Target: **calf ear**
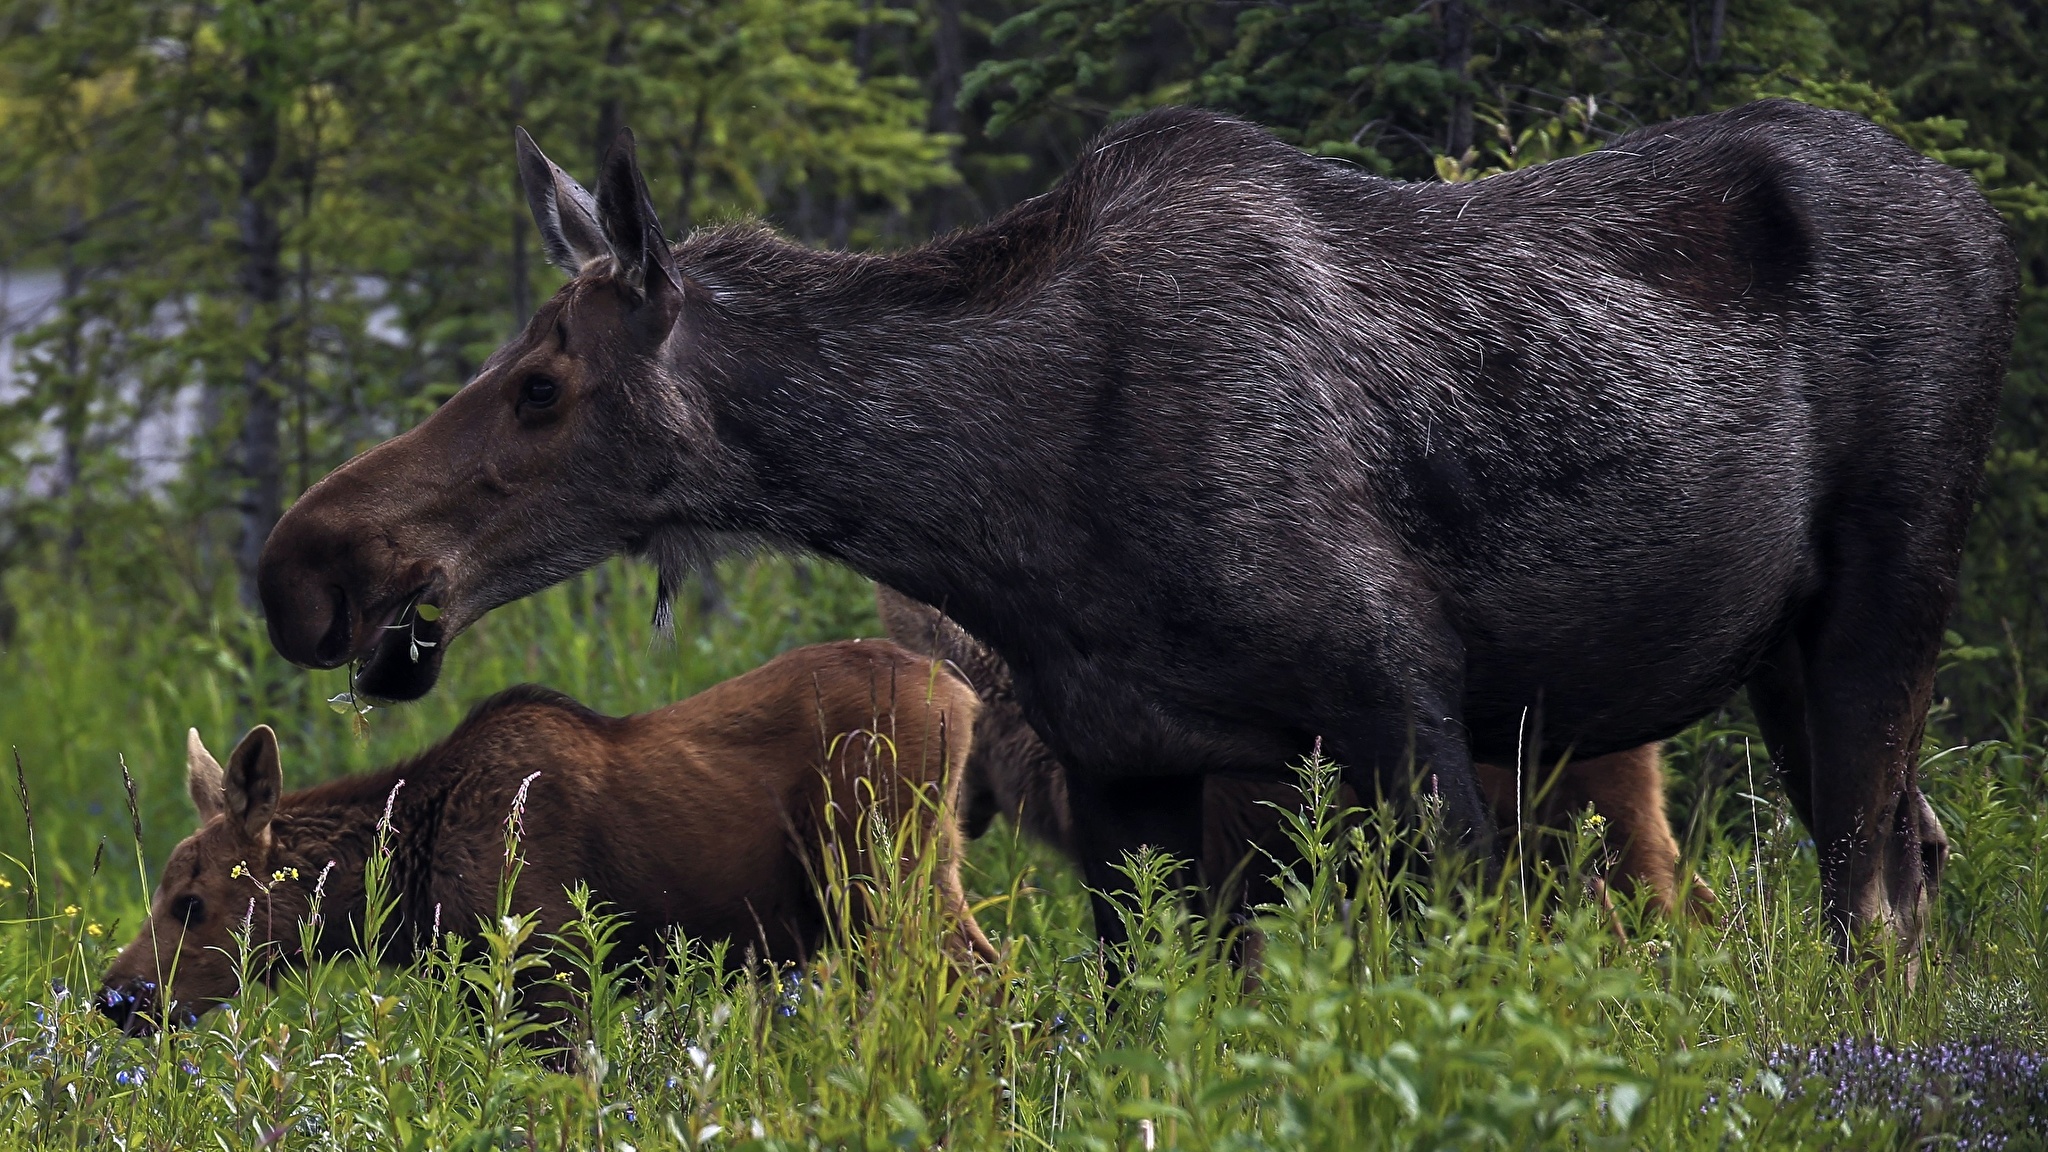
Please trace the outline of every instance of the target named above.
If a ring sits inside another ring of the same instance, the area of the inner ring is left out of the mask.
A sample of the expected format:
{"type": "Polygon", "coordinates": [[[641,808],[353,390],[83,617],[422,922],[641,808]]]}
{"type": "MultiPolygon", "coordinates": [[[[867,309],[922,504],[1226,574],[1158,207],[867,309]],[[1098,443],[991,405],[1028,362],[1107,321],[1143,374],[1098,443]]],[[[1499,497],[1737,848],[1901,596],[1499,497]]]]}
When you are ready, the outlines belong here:
{"type": "Polygon", "coordinates": [[[281,770],[278,746],[274,731],[268,725],[258,725],[245,736],[232,752],[224,773],[224,803],[228,821],[254,843],[266,843],[282,788],[281,770]]]}
{"type": "Polygon", "coordinates": [[[630,130],[621,131],[604,160],[598,191],[598,217],[611,248],[621,282],[638,288],[646,301],[672,310],[681,303],[681,280],[671,248],[663,233],[636,157],[635,140],[630,130]]]}
{"type": "Polygon", "coordinates": [[[224,810],[224,778],[221,766],[204,745],[196,727],[188,730],[187,752],[188,792],[202,824],[224,810]]]}
{"type": "Polygon", "coordinates": [[[515,145],[522,184],[548,260],[572,275],[579,273],[584,264],[610,252],[604,234],[598,223],[596,201],[592,194],[547,158],[523,128],[515,128],[515,145]]]}

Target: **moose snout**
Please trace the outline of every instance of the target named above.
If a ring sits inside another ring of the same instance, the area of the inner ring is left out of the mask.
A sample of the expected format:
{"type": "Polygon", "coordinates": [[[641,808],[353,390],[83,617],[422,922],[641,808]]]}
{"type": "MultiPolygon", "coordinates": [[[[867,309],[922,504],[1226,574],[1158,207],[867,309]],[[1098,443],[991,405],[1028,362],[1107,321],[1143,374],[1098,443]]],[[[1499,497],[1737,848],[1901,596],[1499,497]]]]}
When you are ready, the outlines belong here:
{"type": "Polygon", "coordinates": [[[196,1023],[200,1013],[178,999],[167,998],[167,992],[158,982],[144,978],[122,978],[110,976],[105,981],[96,1001],[96,1008],[128,1036],[149,1036],[165,1025],[190,1026],[196,1023]]]}
{"type": "Polygon", "coordinates": [[[104,985],[97,999],[97,1009],[127,1035],[146,1035],[154,1031],[159,986],[153,981],[136,979],[132,980],[110,981],[104,985]]]}
{"type": "Polygon", "coordinates": [[[356,613],[347,589],[336,583],[320,583],[316,575],[308,573],[302,587],[261,588],[265,614],[272,642],[280,653],[301,666],[326,669],[346,663],[357,646],[356,613]]]}
{"type": "Polygon", "coordinates": [[[304,555],[290,524],[282,522],[267,543],[258,571],[258,589],[272,643],[281,655],[301,666],[326,669],[346,664],[359,646],[361,607],[358,597],[352,596],[338,565],[318,563],[304,555]]]}

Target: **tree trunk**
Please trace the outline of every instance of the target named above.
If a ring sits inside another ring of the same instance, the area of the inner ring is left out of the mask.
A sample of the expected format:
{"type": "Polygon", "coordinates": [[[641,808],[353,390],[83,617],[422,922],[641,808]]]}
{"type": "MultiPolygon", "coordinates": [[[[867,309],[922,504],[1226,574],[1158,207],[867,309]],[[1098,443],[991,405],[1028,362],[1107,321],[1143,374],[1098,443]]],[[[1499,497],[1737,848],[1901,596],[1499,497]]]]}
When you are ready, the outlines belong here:
{"type": "Polygon", "coordinates": [[[68,225],[61,235],[63,243],[62,275],[58,309],[64,333],[60,353],[62,379],[59,409],[60,459],[53,494],[61,498],[66,525],[60,551],[60,571],[69,579],[83,545],[83,517],[77,489],[81,483],[90,416],[90,392],[85,379],[82,320],[73,307],[84,286],[85,274],[76,251],[86,232],[76,207],[72,208],[68,225]]]}
{"type": "Polygon", "coordinates": [[[1704,111],[1709,103],[1721,54],[1727,13],[1727,0],[1714,0],[1709,17],[1709,24],[1703,43],[1699,21],[1697,0],[1688,3],[1688,20],[1691,49],[1688,73],[1692,89],[1690,110],[1695,114],[1704,111]]]}
{"type": "MultiPolygon", "coordinates": [[[[614,91],[600,102],[594,142],[594,161],[592,172],[594,179],[601,179],[604,162],[614,142],[625,126],[622,98],[614,91]]],[[[615,3],[610,9],[616,25],[605,49],[604,62],[608,71],[615,75],[626,60],[627,41],[624,17],[615,3]]],[[[594,180],[590,187],[596,188],[594,180]]]]}
{"type": "Polygon", "coordinates": [[[240,462],[243,484],[237,565],[242,601],[252,608],[260,608],[255,576],[262,549],[281,512],[281,398],[276,377],[280,358],[276,313],[284,282],[281,233],[274,175],[280,144],[280,116],[267,90],[274,81],[266,72],[273,62],[254,57],[245,62],[242,104],[247,133],[240,176],[238,221],[243,260],[241,279],[244,324],[260,329],[260,346],[244,360],[245,413],[240,440],[240,462]]]}
{"type": "MultiPolygon", "coordinates": [[[[854,189],[849,184],[842,186],[835,202],[831,226],[830,247],[836,250],[843,250],[848,246],[856,206],[854,189]]],[[[872,0],[861,0],[861,23],[856,33],[852,57],[860,79],[863,83],[868,77],[872,61],[874,27],[872,17],[872,0]]]]}
{"type": "MultiPolygon", "coordinates": [[[[961,131],[962,117],[957,105],[964,69],[964,48],[961,24],[961,0],[935,0],[933,43],[935,67],[930,125],[934,133],[958,135],[961,131]]],[[[945,234],[956,226],[957,188],[942,185],[936,189],[932,223],[934,234],[945,234]]],[[[957,164],[960,149],[956,143],[948,152],[948,164],[957,164]]]]}
{"type": "MultiPolygon", "coordinates": [[[[526,243],[529,214],[522,181],[515,165],[512,174],[513,187],[508,275],[510,282],[510,303],[512,311],[512,331],[514,335],[522,331],[533,310],[532,290],[526,243]]],[[[509,120],[516,129],[523,117],[523,86],[515,79],[509,86],[509,120]]]]}
{"type": "MultiPolygon", "coordinates": [[[[313,341],[312,252],[310,245],[300,244],[297,256],[297,287],[298,305],[295,336],[296,362],[292,378],[295,463],[293,492],[300,493],[310,486],[311,350],[313,341]]],[[[308,145],[299,170],[299,219],[302,227],[308,226],[314,211],[320,161],[321,121],[316,111],[307,119],[308,145]]]]}
{"type": "Polygon", "coordinates": [[[1472,47],[1473,13],[1468,0],[1444,0],[1441,10],[1442,37],[1439,64],[1453,76],[1454,89],[1445,131],[1445,153],[1456,158],[1463,158],[1473,145],[1474,125],[1474,107],[1469,75],[1472,47]]]}
{"type": "Polygon", "coordinates": [[[681,185],[675,219],[674,235],[687,235],[694,225],[693,209],[694,187],[702,145],[708,122],[708,91],[700,92],[696,106],[690,136],[682,145],[678,160],[681,185]]]}

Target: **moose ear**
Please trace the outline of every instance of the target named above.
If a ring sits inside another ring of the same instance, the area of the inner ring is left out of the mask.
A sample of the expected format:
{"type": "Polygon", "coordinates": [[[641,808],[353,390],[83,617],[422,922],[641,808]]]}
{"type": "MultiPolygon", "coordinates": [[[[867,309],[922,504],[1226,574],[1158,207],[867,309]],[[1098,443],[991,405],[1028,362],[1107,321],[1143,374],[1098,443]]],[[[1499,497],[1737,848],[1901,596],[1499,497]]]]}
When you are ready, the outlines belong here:
{"type": "Polygon", "coordinates": [[[622,131],[611,146],[603,165],[598,192],[598,218],[608,239],[621,283],[639,287],[646,301],[673,307],[681,302],[681,281],[671,247],[664,236],[641,171],[637,166],[635,140],[630,129],[622,131]]]}
{"type": "Polygon", "coordinates": [[[259,725],[246,734],[230,755],[224,774],[223,794],[226,814],[231,825],[238,827],[252,843],[267,844],[271,824],[282,790],[281,768],[277,740],[274,732],[268,725],[259,725]]]}
{"type": "Polygon", "coordinates": [[[224,810],[224,779],[222,767],[205,747],[196,727],[188,730],[187,750],[188,754],[188,792],[202,824],[224,810]]]}
{"type": "Polygon", "coordinates": [[[523,128],[515,128],[515,144],[522,184],[546,254],[550,262],[574,276],[588,261],[609,254],[609,248],[597,218],[597,204],[592,194],[547,158],[523,128]]]}

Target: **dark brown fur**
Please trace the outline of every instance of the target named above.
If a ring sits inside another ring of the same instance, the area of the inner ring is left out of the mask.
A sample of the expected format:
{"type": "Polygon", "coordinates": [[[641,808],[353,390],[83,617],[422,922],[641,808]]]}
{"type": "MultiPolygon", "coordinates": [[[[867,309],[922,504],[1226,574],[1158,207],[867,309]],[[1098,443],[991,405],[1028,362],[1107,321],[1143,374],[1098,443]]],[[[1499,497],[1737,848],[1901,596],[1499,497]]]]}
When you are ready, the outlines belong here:
{"type": "Polygon", "coordinates": [[[672,706],[626,718],[606,717],[546,688],[517,687],[485,701],[444,741],[404,764],[283,795],[274,733],[253,729],[221,769],[192,735],[190,783],[203,823],[169,857],[145,927],[107,971],[102,1005],[123,1026],[148,1027],[160,1017],[192,1018],[237,993],[231,928],[251,915],[253,940],[269,944],[270,963],[295,956],[316,885],[322,892],[317,950],[336,953],[354,946],[364,914],[364,873],[387,802],[391,807],[391,884],[399,899],[385,958],[402,962],[428,942],[435,927],[465,932],[495,912],[510,813],[525,780],[523,861],[511,906],[537,913],[540,933],[556,931],[574,915],[566,890],[579,881],[626,919],[622,956],[657,951],[668,929],[772,961],[802,961],[821,940],[828,922],[817,896],[827,850],[845,853],[845,876],[877,876],[862,820],[874,812],[895,823],[910,812],[936,830],[936,878],[958,951],[993,957],[960,889],[953,791],[970,748],[977,698],[962,681],[890,642],[853,641],[801,648],[672,706]]]}
{"type": "MultiPolygon", "coordinates": [[[[1033,731],[1016,704],[1010,674],[1000,659],[938,610],[878,584],[877,606],[886,631],[897,643],[947,662],[973,686],[983,702],[962,780],[962,828],[969,838],[979,838],[999,813],[1019,829],[1071,858],[1076,856],[1065,769],[1033,731]]],[[[1590,807],[1609,823],[1606,841],[1615,851],[1608,879],[1624,894],[1643,888],[1649,907],[1665,915],[1678,905],[1679,851],[1665,814],[1660,752],[1655,743],[1583,761],[1568,761],[1544,786],[1527,789],[1535,802],[1525,813],[1516,811],[1516,772],[1488,764],[1474,764],[1476,775],[1498,825],[1513,833],[1524,824],[1552,830],[1568,829],[1571,818],[1590,807]]],[[[1212,885],[1232,875],[1254,852],[1277,853],[1288,848],[1278,814],[1269,806],[1299,803],[1299,790],[1285,783],[1234,777],[1209,777],[1204,783],[1201,873],[1212,885]]],[[[1703,914],[1715,901],[1710,887],[1692,877],[1688,910],[1703,914]]],[[[1356,803],[1347,789],[1345,804],[1356,803]]]]}

